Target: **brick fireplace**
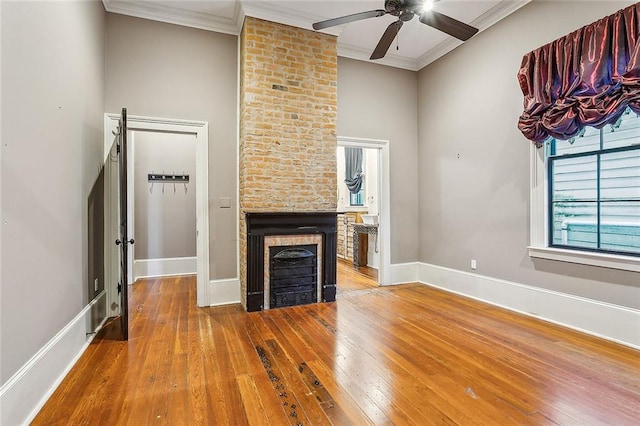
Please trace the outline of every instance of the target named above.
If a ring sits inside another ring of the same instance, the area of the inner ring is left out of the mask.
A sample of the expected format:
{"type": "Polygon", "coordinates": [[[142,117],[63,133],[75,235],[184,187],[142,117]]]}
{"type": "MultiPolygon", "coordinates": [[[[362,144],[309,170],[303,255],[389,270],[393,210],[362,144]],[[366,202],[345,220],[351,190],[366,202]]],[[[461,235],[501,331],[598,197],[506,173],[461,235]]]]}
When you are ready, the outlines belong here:
{"type": "Polygon", "coordinates": [[[335,213],[337,205],[336,157],[337,139],[336,131],[337,109],[337,48],[334,36],[247,17],[241,34],[240,95],[239,195],[240,207],[240,275],[242,304],[248,310],[270,308],[269,271],[264,262],[265,247],[297,245],[317,245],[318,261],[318,280],[317,301],[330,300],[335,297],[335,213]],[[270,216],[274,215],[280,218],[279,228],[259,229],[252,226],[270,216]],[[333,266],[326,264],[332,255],[333,266]]]}

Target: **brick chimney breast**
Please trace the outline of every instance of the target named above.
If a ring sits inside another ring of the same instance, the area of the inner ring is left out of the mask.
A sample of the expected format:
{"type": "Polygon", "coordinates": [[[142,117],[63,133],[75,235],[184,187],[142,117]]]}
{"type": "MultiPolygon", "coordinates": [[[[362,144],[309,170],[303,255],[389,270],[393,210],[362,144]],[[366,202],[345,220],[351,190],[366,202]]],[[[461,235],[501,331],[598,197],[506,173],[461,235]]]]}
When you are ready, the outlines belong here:
{"type": "Polygon", "coordinates": [[[337,207],[336,151],[337,145],[337,42],[334,36],[247,17],[241,35],[240,58],[240,131],[239,164],[240,240],[240,274],[242,302],[246,308],[246,233],[245,212],[298,212],[335,211],[337,207]]]}

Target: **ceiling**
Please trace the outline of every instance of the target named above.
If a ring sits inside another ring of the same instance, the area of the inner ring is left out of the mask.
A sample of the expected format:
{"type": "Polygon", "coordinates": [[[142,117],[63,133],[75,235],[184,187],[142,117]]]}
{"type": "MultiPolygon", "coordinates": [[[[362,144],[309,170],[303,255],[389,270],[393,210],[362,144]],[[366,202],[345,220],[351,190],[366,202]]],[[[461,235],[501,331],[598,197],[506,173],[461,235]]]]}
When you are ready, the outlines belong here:
{"type": "MultiPolygon", "coordinates": [[[[245,15],[311,30],[314,22],[369,10],[384,9],[384,0],[103,0],[106,11],[229,34],[239,35],[245,15]]],[[[417,71],[463,43],[414,19],[404,25],[385,58],[373,61],[382,64],[417,71]]],[[[435,10],[483,30],[489,27],[531,1],[527,0],[439,0],[435,6],[435,10]]],[[[328,29],[322,31],[338,36],[338,56],[368,61],[370,55],[387,26],[397,18],[386,15],[381,17],[358,21],[328,29]]]]}

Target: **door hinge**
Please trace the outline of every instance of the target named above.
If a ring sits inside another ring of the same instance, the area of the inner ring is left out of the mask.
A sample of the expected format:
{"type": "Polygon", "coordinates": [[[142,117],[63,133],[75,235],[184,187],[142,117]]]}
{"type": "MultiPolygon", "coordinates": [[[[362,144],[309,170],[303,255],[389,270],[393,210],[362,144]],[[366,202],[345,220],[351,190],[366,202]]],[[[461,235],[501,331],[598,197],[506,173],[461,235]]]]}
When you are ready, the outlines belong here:
{"type": "Polygon", "coordinates": [[[118,294],[120,294],[122,290],[122,286],[120,282],[118,282],[117,285],[117,290],[118,294]]]}
{"type": "Polygon", "coordinates": [[[121,150],[120,145],[121,144],[117,144],[116,147],[116,152],[119,153],[120,153],[121,150]]]}

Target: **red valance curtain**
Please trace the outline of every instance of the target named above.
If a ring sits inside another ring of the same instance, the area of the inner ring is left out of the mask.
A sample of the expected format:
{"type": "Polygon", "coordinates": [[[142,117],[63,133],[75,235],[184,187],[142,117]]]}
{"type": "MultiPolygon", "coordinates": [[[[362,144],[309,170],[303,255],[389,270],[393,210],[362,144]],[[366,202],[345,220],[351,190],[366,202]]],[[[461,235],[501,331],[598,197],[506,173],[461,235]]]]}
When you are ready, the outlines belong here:
{"type": "Polygon", "coordinates": [[[601,128],[607,124],[617,121],[627,107],[640,114],[640,2],[639,2],[524,55],[517,79],[524,95],[524,111],[519,120],[518,127],[527,138],[539,145],[550,136],[559,139],[568,139],[577,135],[584,126],[601,128]]]}

